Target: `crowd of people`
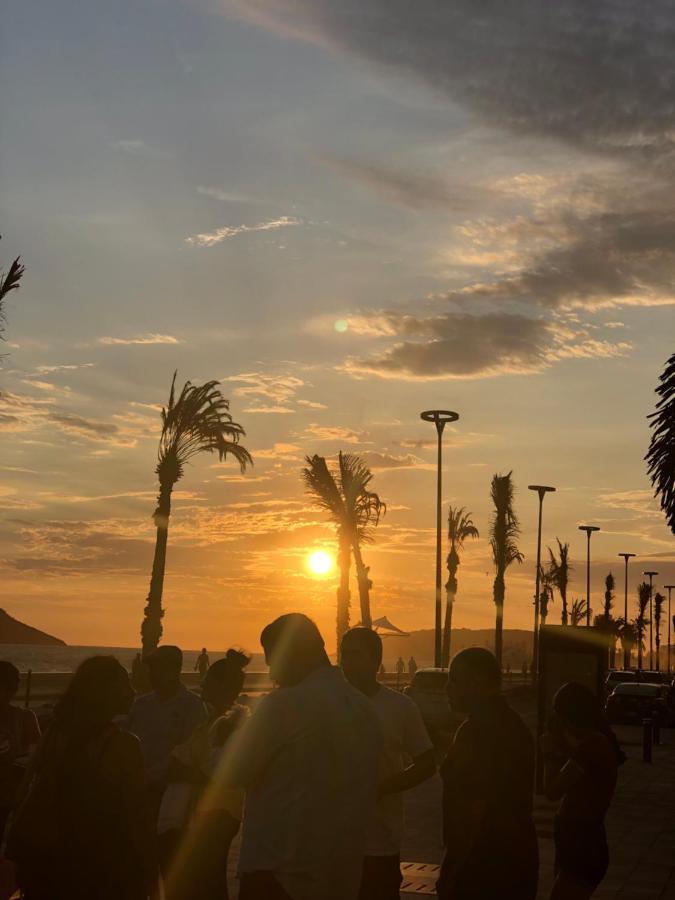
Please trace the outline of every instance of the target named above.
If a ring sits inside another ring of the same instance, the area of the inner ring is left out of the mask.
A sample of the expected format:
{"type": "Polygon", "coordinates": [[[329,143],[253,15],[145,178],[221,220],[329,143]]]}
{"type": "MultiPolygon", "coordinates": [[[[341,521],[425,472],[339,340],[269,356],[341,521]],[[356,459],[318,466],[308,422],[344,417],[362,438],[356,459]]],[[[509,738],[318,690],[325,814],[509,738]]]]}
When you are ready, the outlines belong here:
{"type": "MultiPolygon", "coordinates": [[[[402,793],[436,775],[438,758],[414,700],[378,682],[383,646],[377,633],[361,626],[349,630],[342,639],[339,668],[330,664],[319,629],[308,617],[294,612],[277,618],[262,631],[261,642],[275,689],[258,701],[253,712],[239,702],[248,656],[234,650],[210,665],[205,649],[200,656],[201,698],[181,684],[182,654],[178,647],[162,646],[144,660],[151,690],[137,697],[123,666],[111,656],[90,657],[77,669],[41,739],[34,715],[11,705],[19,674],[10,663],[0,663],[0,812],[5,820],[5,856],[13,861],[25,900],[223,900],[228,898],[227,870],[230,845],[240,829],[239,900],[398,900],[401,882],[400,855],[404,832],[402,793]],[[31,756],[20,785],[15,774],[27,756],[31,756]]],[[[441,763],[439,801],[445,850],[437,887],[439,900],[535,900],[538,882],[538,845],[532,814],[535,746],[531,733],[500,691],[501,674],[494,655],[480,647],[460,651],[449,668],[448,697],[453,709],[465,716],[441,763]]],[[[613,794],[621,752],[593,694],[579,684],[567,684],[556,694],[552,723],[542,742],[548,796],[561,802],[555,825],[556,875],[551,900],[586,900],[601,882],[609,864],[604,818],[613,794]]]]}

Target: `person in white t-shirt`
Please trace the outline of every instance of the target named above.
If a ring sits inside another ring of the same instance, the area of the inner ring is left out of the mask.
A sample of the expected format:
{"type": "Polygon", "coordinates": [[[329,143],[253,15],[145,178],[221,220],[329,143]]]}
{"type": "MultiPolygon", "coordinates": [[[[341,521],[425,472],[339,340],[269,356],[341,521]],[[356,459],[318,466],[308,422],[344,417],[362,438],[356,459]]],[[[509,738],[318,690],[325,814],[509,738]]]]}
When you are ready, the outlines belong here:
{"type": "Polygon", "coordinates": [[[433,776],[436,770],[433,746],[416,705],[408,696],[378,684],[377,675],[382,659],[382,641],[377,633],[359,625],[344,634],[341,644],[341,666],[348,681],[369,698],[380,724],[384,740],[380,771],[378,798],[369,820],[359,900],[398,900],[401,881],[400,853],[404,827],[402,793],[433,776]]]}

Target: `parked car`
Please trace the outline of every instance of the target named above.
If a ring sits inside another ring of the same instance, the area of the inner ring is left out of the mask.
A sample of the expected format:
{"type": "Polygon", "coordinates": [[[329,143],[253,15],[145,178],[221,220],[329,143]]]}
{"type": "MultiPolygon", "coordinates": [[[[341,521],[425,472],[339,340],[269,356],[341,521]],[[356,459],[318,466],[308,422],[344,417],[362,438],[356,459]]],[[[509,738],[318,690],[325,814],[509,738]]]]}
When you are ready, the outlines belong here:
{"type": "Polygon", "coordinates": [[[670,685],[672,680],[672,675],[668,675],[667,673],[653,670],[643,670],[639,673],[640,677],[640,681],[647,683],[656,684],[670,685]]]}
{"type": "Polygon", "coordinates": [[[617,684],[624,683],[636,683],[639,679],[637,671],[628,669],[622,670],[610,669],[605,680],[605,689],[609,695],[617,684]]]}
{"type": "Polygon", "coordinates": [[[624,682],[617,685],[608,698],[606,705],[607,718],[611,724],[640,724],[644,718],[653,718],[662,725],[667,725],[670,719],[669,688],[660,684],[638,683],[628,683],[624,682]]]}
{"type": "Polygon", "coordinates": [[[441,743],[447,740],[460,724],[464,717],[452,712],[448,700],[447,689],[448,673],[446,669],[434,668],[420,668],[414,675],[410,684],[403,691],[415,702],[421,713],[423,720],[431,738],[434,743],[441,743]]]}

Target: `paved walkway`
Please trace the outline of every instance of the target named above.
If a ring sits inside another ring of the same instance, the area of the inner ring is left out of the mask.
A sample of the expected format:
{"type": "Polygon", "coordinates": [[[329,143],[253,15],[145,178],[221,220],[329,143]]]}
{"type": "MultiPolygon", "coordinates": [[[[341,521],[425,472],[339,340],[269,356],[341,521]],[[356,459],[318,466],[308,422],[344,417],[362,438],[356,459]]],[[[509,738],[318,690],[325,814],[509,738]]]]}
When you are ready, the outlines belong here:
{"type": "MultiPolygon", "coordinates": [[[[626,727],[617,730],[628,759],[620,771],[618,787],[607,823],[611,860],[609,874],[594,896],[602,900],[675,900],[675,729],[662,731],[662,744],[654,748],[652,765],[646,764],[641,761],[641,729],[626,727]]],[[[406,798],[407,832],[403,855],[403,860],[437,865],[441,855],[439,814],[440,780],[436,778],[410,792],[406,798]]],[[[535,809],[541,859],[539,900],[548,898],[553,878],[553,860],[552,821],[554,808],[542,798],[537,798],[535,809]]],[[[422,874],[416,879],[414,869],[409,888],[401,897],[406,898],[428,891],[421,888],[425,880],[422,874]]]]}

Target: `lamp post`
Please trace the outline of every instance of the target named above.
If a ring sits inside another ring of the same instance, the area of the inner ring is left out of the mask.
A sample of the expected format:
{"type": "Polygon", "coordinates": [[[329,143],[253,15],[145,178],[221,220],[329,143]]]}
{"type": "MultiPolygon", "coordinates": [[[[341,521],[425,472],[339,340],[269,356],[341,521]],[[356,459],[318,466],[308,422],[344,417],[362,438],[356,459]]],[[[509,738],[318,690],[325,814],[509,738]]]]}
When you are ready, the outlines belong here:
{"type": "MultiPolygon", "coordinates": [[[[628,624],[628,567],[629,559],[636,555],[633,553],[619,553],[618,555],[624,558],[625,564],[625,587],[624,610],[624,623],[626,627],[628,624]]],[[[630,650],[624,650],[624,669],[628,669],[630,666],[630,650]]]]}
{"type": "Polygon", "coordinates": [[[421,413],[421,419],[428,422],[434,422],[437,432],[438,441],[437,450],[437,526],[436,549],[436,575],[435,598],[435,630],[434,663],[435,667],[440,668],[442,664],[442,639],[441,635],[442,627],[441,612],[442,608],[441,601],[441,539],[442,485],[442,437],[445,425],[449,422],[457,421],[459,417],[458,413],[446,410],[428,410],[421,413]]]}
{"type": "Polygon", "coordinates": [[[529,485],[527,489],[538,492],[539,503],[538,522],[537,553],[535,588],[534,619],[533,654],[532,678],[534,682],[538,676],[539,662],[538,656],[539,648],[539,629],[540,607],[541,567],[541,552],[542,520],[543,502],[545,494],[549,492],[555,492],[555,487],[540,485],[529,485]]]}
{"type": "Polygon", "coordinates": [[[650,615],[649,622],[650,644],[650,653],[649,657],[650,663],[650,670],[653,670],[653,609],[652,599],[653,591],[653,577],[659,573],[655,571],[644,571],[642,574],[649,577],[649,611],[650,615]]]}
{"type": "Polygon", "coordinates": [[[667,665],[667,669],[669,676],[671,673],[671,624],[672,620],[671,603],[671,592],[675,585],[663,585],[668,591],[668,644],[667,665]]]}
{"type": "Polygon", "coordinates": [[[586,616],[587,620],[587,627],[590,627],[591,621],[590,617],[591,613],[590,598],[590,547],[591,535],[592,533],[600,530],[600,526],[584,525],[580,525],[579,530],[585,531],[587,535],[587,612],[586,616]]]}

